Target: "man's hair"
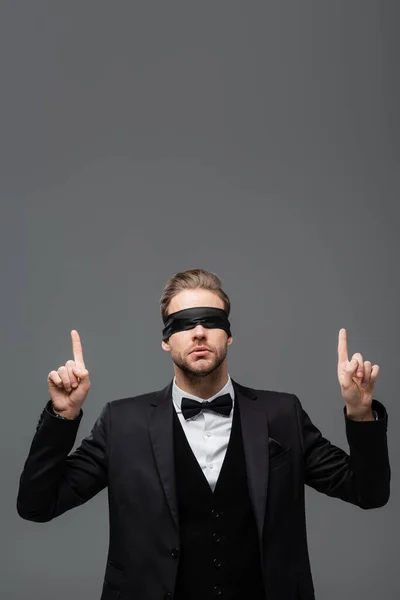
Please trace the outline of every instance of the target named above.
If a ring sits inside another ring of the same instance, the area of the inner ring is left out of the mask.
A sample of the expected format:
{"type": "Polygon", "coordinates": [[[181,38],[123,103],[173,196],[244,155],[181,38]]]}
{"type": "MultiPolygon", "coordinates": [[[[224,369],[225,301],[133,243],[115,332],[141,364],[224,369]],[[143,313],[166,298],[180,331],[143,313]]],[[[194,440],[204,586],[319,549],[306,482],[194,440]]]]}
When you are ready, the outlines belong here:
{"type": "Polygon", "coordinates": [[[219,277],[214,273],[201,269],[192,269],[182,272],[176,273],[165,285],[160,301],[160,310],[163,321],[168,316],[168,307],[173,297],[183,290],[200,288],[212,291],[221,298],[224,304],[224,309],[228,316],[230,312],[230,301],[227,295],[222,289],[222,283],[219,277]]]}

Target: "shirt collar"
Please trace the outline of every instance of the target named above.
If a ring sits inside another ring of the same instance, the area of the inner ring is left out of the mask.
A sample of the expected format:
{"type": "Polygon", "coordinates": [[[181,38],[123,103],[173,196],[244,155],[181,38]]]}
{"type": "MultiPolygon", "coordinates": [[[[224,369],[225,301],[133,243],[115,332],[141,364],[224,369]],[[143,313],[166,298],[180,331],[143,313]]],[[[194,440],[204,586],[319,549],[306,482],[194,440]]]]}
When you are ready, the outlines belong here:
{"type": "Polygon", "coordinates": [[[172,390],[172,398],[175,405],[178,413],[182,412],[181,411],[181,406],[182,398],[185,397],[193,399],[199,402],[210,401],[223,394],[230,393],[232,399],[233,405],[235,395],[233,385],[230,377],[228,373],[228,380],[222,389],[208,399],[204,399],[184,391],[179,388],[176,383],[176,378],[174,375],[172,390]]]}

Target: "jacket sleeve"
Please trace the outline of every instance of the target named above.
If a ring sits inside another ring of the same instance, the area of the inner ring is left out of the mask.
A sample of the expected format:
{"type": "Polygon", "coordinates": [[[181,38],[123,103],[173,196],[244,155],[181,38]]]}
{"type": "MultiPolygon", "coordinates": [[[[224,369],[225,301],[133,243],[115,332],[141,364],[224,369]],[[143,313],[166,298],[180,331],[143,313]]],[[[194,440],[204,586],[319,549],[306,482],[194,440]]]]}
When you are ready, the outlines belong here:
{"type": "Polygon", "coordinates": [[[387,427],[388,417],[387,412],[383,404],[374,399],[371,408],[377,412],[378,419],[374,421],[356,421],[347,417],[345,405],[343,408],[344,414],[346,435],[350,450],[349,454],[333,444],[323,436],[321,432],[313,423],[295,395],[295,403],[303,453],[304,464],[305,484],[326,495],[338,498],[364,509],[378,508],[383,506],[389,501],[391,472],[388,453],[387,436],[387,427]]]}
{"type": "Polygon", "coordinates": [[[84,503],[106,487],[108,479],[109,402],[104,406],[90,433],[73,453],[69,454],[74,444],[83,412],[74,420],[59,419],[50,413],[51,399],[41,414],[20,479],[17,500],[17,512],[23,519],[39,522],[46,522],[71,509],[84,503]]]}

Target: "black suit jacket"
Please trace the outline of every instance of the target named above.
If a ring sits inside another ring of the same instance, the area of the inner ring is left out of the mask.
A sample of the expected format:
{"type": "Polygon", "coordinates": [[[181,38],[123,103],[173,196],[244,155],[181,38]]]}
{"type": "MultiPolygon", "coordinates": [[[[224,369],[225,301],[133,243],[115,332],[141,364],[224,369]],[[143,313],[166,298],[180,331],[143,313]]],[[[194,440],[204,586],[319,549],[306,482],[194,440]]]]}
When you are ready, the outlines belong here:
{"type": "MultiPolygon", "coordinates": [[[[71,454],[83,412],[73,422],[59,419],[49,413],[50,401],[42,412],[20,480],[16,509],[22,518],[39,522],[49,521],[68,510],[84,503],[107,486],[109,504],[110,540],[101,600],[122,600],[133,597],[143,600],[172,600],[179,556],[179,523],[174,474],[171,381],[163,390],[108,402],[103,408],[90,433],[71,454]]],[[[315,598],[307,545],[304,498],[305,484],[323,493],[366,509],[382,507],[388,502],[390,491],[390,470],[387,442],[387,413],[383,404],[374,399],[371,407],[377,411],[379,419],[370,423],[350,420],[343,405],[346,432],[350,454],[329,442],[311,421],[295,394],[253,389],[232,381],[240,410],[245,458],[250,496],[255,515],[268,600],[310,600],[315,598]]]]}

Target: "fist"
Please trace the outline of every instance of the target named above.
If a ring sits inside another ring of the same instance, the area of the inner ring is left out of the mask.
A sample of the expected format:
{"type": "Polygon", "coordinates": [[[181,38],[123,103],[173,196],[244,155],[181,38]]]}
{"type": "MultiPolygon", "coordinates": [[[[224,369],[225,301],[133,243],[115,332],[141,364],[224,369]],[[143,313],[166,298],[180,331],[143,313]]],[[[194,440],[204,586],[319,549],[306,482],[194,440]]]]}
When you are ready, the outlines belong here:
{"type": "Polygon", "coordinates": [[[56,370],[51,371],[48,376],[48,388],[54,411],[72,418],[78,415],[90,389],[89,373],[85,366],[80,336],[76,330],[71,330],[73,356],[73,360],[68,360],[65,365],[61,366],[56,370]]]}

